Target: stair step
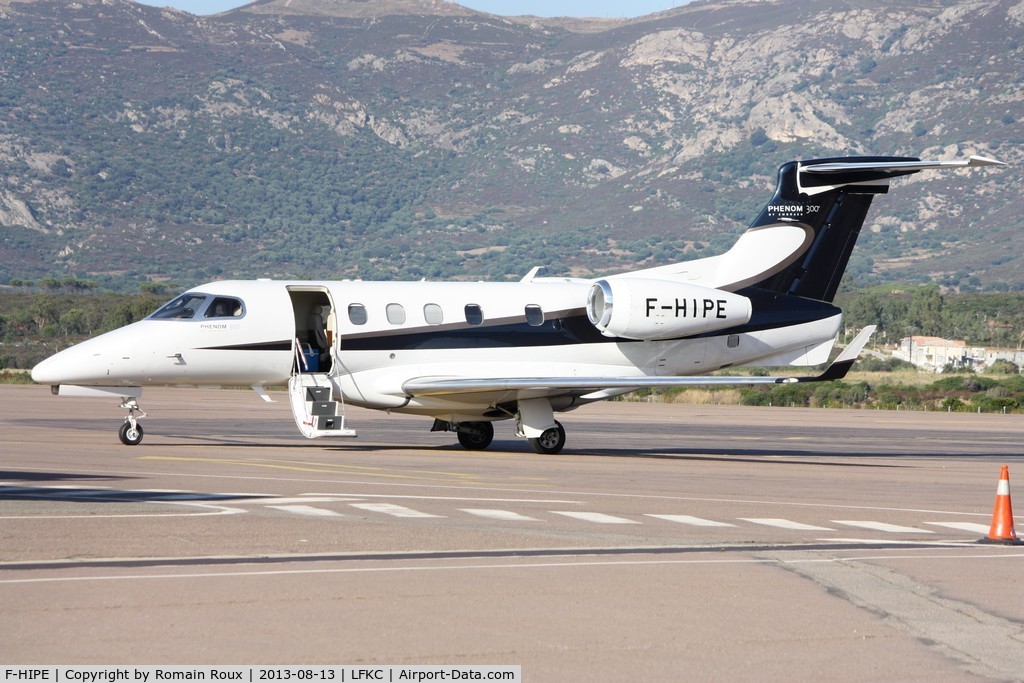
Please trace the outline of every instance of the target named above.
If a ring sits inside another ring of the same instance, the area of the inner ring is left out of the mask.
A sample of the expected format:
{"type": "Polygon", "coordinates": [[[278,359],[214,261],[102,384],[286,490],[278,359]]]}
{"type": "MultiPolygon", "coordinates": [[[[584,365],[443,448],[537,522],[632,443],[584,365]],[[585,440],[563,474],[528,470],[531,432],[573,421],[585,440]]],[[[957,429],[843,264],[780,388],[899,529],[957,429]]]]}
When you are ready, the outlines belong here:
{"type": "Polygon", "coordinates": [[[335,416],[318,416],[316,419],[316,427],[318,431],[325,432],[331,432],[338,436],[348,436],[355,437],[357,434],[355,430],[343,428],[344,422],[343,418],[335,416]]]}
{"type": "Polygon", "coordinates": [[[316,402],[312,402],[310,408],[310,414],[316,416],[337,416],[337,402],[331,401],[318,401],[316,402]]]}
{"type": "Polygon", "coordinates": [[[306,401],[319,402],[329,401],[331,398],[331,387],[310,386],[312,387],[307,387],[306,397],[306,401]]]}

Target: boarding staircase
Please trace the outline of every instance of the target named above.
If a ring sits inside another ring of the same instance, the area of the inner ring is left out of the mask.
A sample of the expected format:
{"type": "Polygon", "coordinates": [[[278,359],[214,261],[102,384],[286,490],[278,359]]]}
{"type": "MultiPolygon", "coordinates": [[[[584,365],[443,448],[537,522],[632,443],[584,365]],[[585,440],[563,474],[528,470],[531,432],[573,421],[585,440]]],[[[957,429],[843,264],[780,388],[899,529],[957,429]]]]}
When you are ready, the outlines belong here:
{"type": "Polygon", "coordinates": [[[339,391],[336,399],[330,372],[321,372],[310,360],[311,354],[303,352],[303,345],[295,340],[296,358],[293,372],[288,383],[288,390],[292,412],[297,426],[301,433],[308,438],[315,438],[323,436],[348,437],[356,437],[358,432],[345,426],[345,411],[344,398],[339,391]]]}

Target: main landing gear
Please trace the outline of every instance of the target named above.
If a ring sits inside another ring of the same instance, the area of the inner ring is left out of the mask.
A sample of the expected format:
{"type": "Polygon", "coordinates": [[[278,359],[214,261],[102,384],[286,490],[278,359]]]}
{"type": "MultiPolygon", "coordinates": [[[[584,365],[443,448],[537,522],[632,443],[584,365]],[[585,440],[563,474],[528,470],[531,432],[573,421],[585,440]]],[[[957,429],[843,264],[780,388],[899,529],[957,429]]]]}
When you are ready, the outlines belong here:
{"type": "Polygon", "coordinates": [[[444,431],[455,432],[460,444],[468,450],[483,450],[489,447],[493,439],[494,433],[493,423],[488,421],[470,422],[453,422],[436,419],[430,431],[444,431]]]}
{"type": "Polygon", "coordinates": [[[461,445],[468,450],[482,450],[487,448],[492,442],[494,433],[493,424],[490,422],[470,422],[466,423],[461,423],[457,428],[457,436],[461,445]]]}
{"type": "MultiPolygon", "coordinates": [[[[549,400],[543,399],[526,399],[518,401],[518,410],[515,414],[517,425],[517,435],[526,438],[532,449],[537,453],[551,455],[561,452],[565,444],[566,434],[564,427],[553,418],[553,411],[549,400]]],[[[455,431],[460,444],[468,450],[484,450],[492,443],[494,433],[493,422],[479,421],[455,422],[436,419],[430,431],[455,431]]]]}
{"type": "Polygon", "coordinates": [[[146,416],[146,414],[139,406],[136,398],[132,397],[122,398],[121,408],[126,408],[129,412],[118,431],[118,435],[121,442],[125,445],[133,446],[138,444],[143,440],[144,431],[138,420],[146,416]],[[140,413],[136,416],[136,412],[140,413]]]}
{"type": "Polygon", "coordinates": [[[555,420],[555,426],[549,428],[543,431],[539,437],[532,438],[528,438],[528,442],[536,453],[543,454],[556,454],[560,452],[564,446],[566,438],[566,434],[562,424],[555,420]]]}
{"type": "Polygon", "coordinates": [[[566,436],[564,428],[558,421],[554,420],[551,402],[546,398],[520,399],[518,403],[517,422],[517,434],[526,437],[534,451],[541,454],[556,454],[561,451],[565,443],[566,436]]]}

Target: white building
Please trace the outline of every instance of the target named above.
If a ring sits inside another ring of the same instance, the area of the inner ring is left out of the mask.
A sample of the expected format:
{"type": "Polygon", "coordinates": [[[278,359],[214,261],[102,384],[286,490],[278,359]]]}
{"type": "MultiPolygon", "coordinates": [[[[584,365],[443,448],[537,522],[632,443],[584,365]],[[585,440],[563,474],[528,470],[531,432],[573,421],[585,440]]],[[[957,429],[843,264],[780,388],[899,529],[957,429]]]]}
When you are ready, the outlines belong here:
{"type": "MultiPolygon", "coordinates": [[[[950,362],[959,367],[974,367],[965,340],[949,340],[937,337],[923,336],[912,336],[901,339],[899,346],[892,354],[897,358],[909,362],[918,367],[939,373],[950,362]]],[[[973,350],[980,351],[984,353],[983,349],[973,350]]]]}
{"type": "Polygon", "coordinates": [[[968,347],[964,340],[949,340],[937,337],[921,336],[914,336],[901,339],[898,348],[893,351],[893,356],[901,360],[907,361],[920,368],[939,373],[951,362],[957,368],[981,369],[987,367],[997,360],[1008,360],[1024,370],[1024,350],[1000,349],[988,349],[981,347],[968,347]]]}

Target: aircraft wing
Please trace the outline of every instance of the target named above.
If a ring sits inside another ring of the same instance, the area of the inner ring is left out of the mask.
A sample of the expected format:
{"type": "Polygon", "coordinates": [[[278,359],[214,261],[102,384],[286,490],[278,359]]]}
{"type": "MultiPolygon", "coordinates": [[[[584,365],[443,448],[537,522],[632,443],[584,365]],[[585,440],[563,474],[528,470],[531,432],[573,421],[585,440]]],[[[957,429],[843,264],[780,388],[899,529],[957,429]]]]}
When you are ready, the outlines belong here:
{"type": "Polygon", "coordinates": [[[872,325],[862,329],[854,339],[822,373],[814,376],[786,376],[768,377],[746,376],[685,376],[591,377],[532,377],[510,378],[429,377],[413,378],[403,383],[403,390],[411,396],[439,396],[491,392],[524,392],[541,395],[573,394],[578,395],[610,389],[630,389],[725,385],[783,384],[839,380],[845,376],[877,327],[872,325]]]}

